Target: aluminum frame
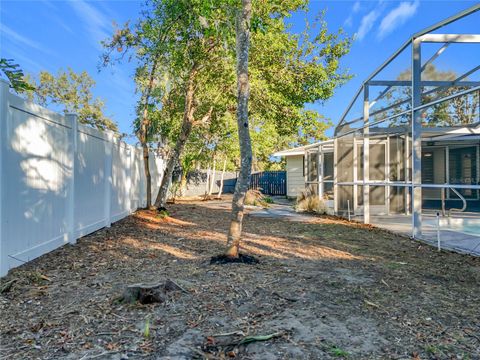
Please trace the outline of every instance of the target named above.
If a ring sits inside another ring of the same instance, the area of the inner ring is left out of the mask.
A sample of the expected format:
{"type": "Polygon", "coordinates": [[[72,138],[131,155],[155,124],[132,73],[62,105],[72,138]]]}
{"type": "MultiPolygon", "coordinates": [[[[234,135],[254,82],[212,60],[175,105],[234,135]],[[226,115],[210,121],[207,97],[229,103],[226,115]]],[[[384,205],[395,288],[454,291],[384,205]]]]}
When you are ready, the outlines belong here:
{"type": "MultiPolygon", "coordinates": [[[[338,215],[338,186],[347,185],[354,186],[354,209],[356,208],[358,184],[363,186],[363,214],[365,223],[370,223],[369,195],[371,186],[385,186],[387,192],[391,186],[402,187],[411,190],[405,192],[405,210],[407,214],[412,208],[412,238],[421,237],[422,221],[422,188],[447,188],[480,190],[480,185],[469,185],[449,184],[447,179],[447,184],[422,184],[422,144],[423,139],[422,114],[423,110],[437,104],[447,101],[475,92],[480,93],[480,81],[461,81],[470,75],[480,70],[480,64],[452,81],[422,81],[421,76],[427,65],[440,56],[451,43],[459,43],[480,44],[480,34],[433,34],[432,32],[472,14],[480,10],[480,3],[469,8],[429,27],[415,34],[411,37],[376,69],[372,73],[361,85],[343,113],[338,124],[335,129],[334,146],[334,211],[338,215]],[[404,154],[404,181],[390,181],[390,169],[388,164],[386,170],[388,174],[387,181],[370,181],[369,177],[370,159],[369,153],[370,147],[371,127],[375,125],[393,120],[404,116],[410,116],[409,127],[404,134],[405,139],[404,154]],[[356,144],[354,140],[354,182],[338,182],[337,174],[338,152],[338,139],[356,133],[363,135],[363,154],[364,172],[362,181],[357,180],[357,168],[358,164],[356,144]],[[374,80],[374,78],[404,51],[411,45],[411,65],[412,77],[411,81],[387,80],[374,80]],[[371,111],[372,106],[386,95],[391,88],[396,86],[411,87],[411,97],[376,111],[371,111]],[[469,89],[447,96],[443,96],[426,104],[422,104],[422,96],[450,87],[463,87],[469,89]],[[443,44],[437,52],[422,64],[422,55],[421,51],[423,43],[439,43],[443,44]],[[363,116],[346,122],[347,116],[351,109],[363,92],[363,116]],[[380,120],[371,121],[372,117],[405,104],[410,105],[408,109],[393,115],[385,117],[380,120]],[[370,101],[368,89],[372,86],[387,86],[374,100],[370,101]],[[362,126],[341,133],[342,127],[361,122],[362,126]],[[427,91],[422,92],[422,87],[435,87],[427,91]]],[[[480,150],[477,150],[477,173],[480,173],[478,156],[480,150]]],[[[319,187],[322,187],[321,181],[323,177],[319,174],[319,187]]],[[[471,133],[477,133],[475,129],[471,133]]]]}

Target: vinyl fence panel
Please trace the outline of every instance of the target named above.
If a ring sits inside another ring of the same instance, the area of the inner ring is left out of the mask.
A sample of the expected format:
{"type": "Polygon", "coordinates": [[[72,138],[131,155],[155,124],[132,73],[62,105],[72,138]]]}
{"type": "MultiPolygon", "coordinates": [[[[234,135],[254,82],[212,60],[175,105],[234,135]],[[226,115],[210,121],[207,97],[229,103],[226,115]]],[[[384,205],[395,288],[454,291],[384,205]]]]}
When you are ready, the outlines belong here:
{"type": "Polygon", "coordinates": [[[74,202],[75,236],[80,237],[97,230],[105,226],[105,204],[104,200],[105,194],[105,141],[100,131],[79,125],[77,144],[77,152],[75,158],[75,189],[74,202]]]}
{"type": "MultiPolygon", "coordinates": [[[[142,153],[140,149],[122,142],[110,132],[104,132],[78,124],[75,115],[63,116],[27,101],[9,92],[8,84],[0,80],[0,276],[4,276],[11,268],[18,266],[69,242],[74,244],[78,238],[101,228],[128,215],[137,208],[145,205],[144,174],[142,153]]],[[[164,165],[163,160],[152,153],[152,173],[154,180],[154,191],[158,191],[164,165]]]]}
{"type": "Polygon", "coordinates": [[[61,245],[67,241],[66,235],[67,231],[68,180],[72,175],[71,145],[68,140],[68,133],[71,129],[65,119],[51,112],[12,96],[8,99],[7,116],[1,119],[5,132],[2,142],[2,228],[2,274],[10,267],[22,264],[27,259],[32,259],[61,245]]]}

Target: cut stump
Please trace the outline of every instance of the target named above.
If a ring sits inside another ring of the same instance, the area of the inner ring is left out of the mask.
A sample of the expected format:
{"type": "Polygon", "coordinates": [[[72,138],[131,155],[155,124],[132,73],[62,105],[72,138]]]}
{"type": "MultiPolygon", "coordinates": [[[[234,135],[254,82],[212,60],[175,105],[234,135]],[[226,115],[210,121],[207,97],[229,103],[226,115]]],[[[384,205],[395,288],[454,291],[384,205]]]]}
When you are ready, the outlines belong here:
{"type": "Polygon", "coordinates": [[[129,285],[124,291],[121,297],[120,296],[120,301],[126,303],[133,303],[138,301],[139,303],[144,304],[161,303],[165,302],[166,298],[168,292],[173,292],[177,291],[188,292],[171,280],[167,279],[165,282],[161,283],[149,284],[145,284],[141,283],[129,285]]]}
{"type": "Polygon", "coordinates": [[[222,254],[222,255],[215,256],[210,259],[210,264],[213,265],[220,265],[232,263],[241,263],[251,265],[258,264],[259,260],[256,258],[252,256],[243,254],[240,253],[238,257],[234,257],[222,254]]]}

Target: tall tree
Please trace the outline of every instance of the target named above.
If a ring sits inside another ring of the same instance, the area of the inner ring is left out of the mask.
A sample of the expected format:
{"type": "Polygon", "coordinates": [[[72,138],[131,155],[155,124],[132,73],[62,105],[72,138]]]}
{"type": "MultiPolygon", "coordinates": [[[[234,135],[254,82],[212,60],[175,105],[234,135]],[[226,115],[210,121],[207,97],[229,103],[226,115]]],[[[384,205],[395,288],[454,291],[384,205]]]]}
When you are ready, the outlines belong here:
{"type": "Polygon", "coordinates": [[[193,128],[198,124],[209,121],[212,114],[213,108],[209,102],[201,102],[198,92],[202,85],[218,81],[215,69],[223,67],[218,65],[227,58],[228,48],[224,46],[217,24],[226,18],[225,9],[221,6],[226,0],[209,2],[184,0],[150,0],[141,18],[133,29],[127,27],[119,30],[112,40],[106,44],[108,50],[119,49],[122,54],[129,49],[134,48],[141,57],[151,63],[155,59],[163,72],[172,81],[164,91],[169,92],[176,91],[181,96],[177,99],[182,101],[182,113],[179,127],[174,140],[174,144],[170,149],[159,192],[154,205],[159,208],[164,207],[173,170],[178,163],[193,128]]]}
{"type": "Polygon", "coordinates": [[[249,84],[248,64],[250,41],[250,31],[252,11],[252,4],[251,0],[242,0],[242,7],[238,11],[236,22],[236,48],[237,70],[237,121],[241,160],[241,166],[235,189],[232,204],[231,222],[228,234],[226,255],[232,257],[238,257],[243,220],[245,196],[249,186],[252,166],[252,150],[248,117],[248,102],[250,93],[249,84]]]}
{"type": "Polygon", "coordinates": [[[159,27],[169,45],[167,49],[169,53],[168,59],[170,67],[183,78],[183,87],[184,105],[180,130],[176,138],[175,145],[170,153],[164,172],[159,191],[154,205],[160,209],[165,207],[173,170],[178,165],[193,128],[196,126],[210,121],[214,107],[209,101],[200,102],[198,94],[200,86],[219,80],[216,69],[222,69],[221,64],[228,58],[222,35],[217,23],[225,18],[225,11],[214,2],[200,2],[163,0],[155,2],[155,21],[150,23],[151,27],[159,27]]]}
{"type": "MultiPolygon", "coordinates": [[[[316,111],[304,109],[305,104],[329,98],[337,86],[342,84],[350,77],[339,68],[339,59],[349,51],[350,39],[341,33],[328,33],[326,24],[321,16],[301,34],[290,33],[286,19],[291,12],[303,11],[302,7],[307,2],[286,0],[281,2],[273,1],[252,3],[252,24],[249,69],[250,95],[249,121],[252,140],[252,170],[263,170],[275,165],[271,160],[270,155],[277,150],[290,146],[307,144],[313,140],[322,139],[329,122],[316,111]]],[[[232,119],[236,123],[236,88],[235,79],[225,75],[216,87],[221,87],[221,104],[216,103],[210,127],[196,127],[189,139],[189,143],[209,139],[226,144],[239,143],[235,132],[224,132],[224,126],[216,126],[232,119]]],[[[226,154],[215,144],[211,144],[206,148],[215,147],[219,156],[228,155],[228,168],[234,170],[239,168],[239,152],[238,145],[233,149],[227,148],[230,153],[226,154]]],[[[187,145],[185,152],[193,151],[194,146],[187,145]]],[[[205,88],[200,88],[198,93],[203,93],[205,88]]],[[[204,167],[209,165],[199,159],[204,167]]],[[[210,98],[216,97],[212,90],[210,98]]]]}
{"type": "MultiPolygon", "coordinates": [[[[238,167],[239,148],[223,145],[236,141],[236,131],[227,131],[224,124],[235,120],[237,111],[234,49],[235,37],[235,10],[240,0],[191,1],[183,0],[151,0],[135,27],[120,29],[108,47],[113,53],[120,48],[121,58],[128,49],[135,49],[144,66],[151,68],[154,59],[159,58],[159,70],[155,78],[166,76],[170,82],[160,91],[161,95],[152,97],[149,105],[150,117],[160,119],[157,127],[163,140],[162,145],[168,150],[167,165],[162,185],[156,200],[156,208],[165,206],[169,180],[174,168],[182,161],[191,165],[191,161],[206,163],[205,154],[216,148],[219,155],[228,155],[229,162],[227,168],[234,169],[238,167]],[[201,150],[201,156],[196,155],[201,150]]],[[[305,104],[329,98],[337,86],[345,82],[350,77],[339,68],[339,59],[349,51],[350,39],[340,33],[329,34],[321,17],[319,21],[320,28],[316,34],[310,26],[303,34],[292,34],[285,19],[293,12],[306,9],[307,0],[287,0],[257,1],[253,0],[250,83],[251,94],[249,122],[256,170],[268,166],[270,154],[279,148],[320,138],[328,124],[318,112],[304,109],[305,104]]]]}
{"type": "Polygon", "coordinates": [[[154,131],[152,131],[152,113],[150,101],[155,85],[155,79],[158,61],[154,59],[149,72],[146,68],[147,65],[138,69],[136,78],[138,86],[141,90],[142,94],[137,112],[138,114],[137,122],[135,124],[137,138],[139,139],[142,149],[143,156],[144,170],[146,182],[146,208],[149,209],[152,205],[152,189],[150,165],[150,148],[149,143],[151,142],[154,131]],[[141,85],[145,70],[147,70],[146,84],[143,88],[141,85]]]}
{"type": "Polygon", "coordinates": [[[85,124],[101,129],[117,130],[117,126],[111,119],[104,115],[104,102],[100,99],[93,96],[92,89],[95,85],[95,81],[84,71],[80,73],[76,73],[69,67],[67,71],[59,70],[56,76],[46,71],[41,71],[36,80],[29,76],[27,80],[33,89],[27,92],[29,98],[42,106],[56,106],[59,110],[65,113],[77,113],[80,123],[85,124]]]}
{"type": "Polygon", "coordinates": [[[127,23],[123,28],[117,28],[112,38],[102,41],[105,51],[102,55],[102,67],[121,63],[126,57],[128,61],[135,61],[137,66],[135,74],[136,92],[140,94],[136,109],[137,116],[134,122],[134,131],[142,148],[145,179],[146,199],[146,208],[152,208],[152,189],[150,165],[150,153],[152,146],[158,138],[159,118],[156,112],[157,106],[165,95],[166,84],[163,78],[162,64],[162,51],[163,39],[159,37],[155,39],[150,39],[144,36],[144,32],[151,34],[148,30],[144,30],[140,23],[138,28],[132,30],[127,23]]]}

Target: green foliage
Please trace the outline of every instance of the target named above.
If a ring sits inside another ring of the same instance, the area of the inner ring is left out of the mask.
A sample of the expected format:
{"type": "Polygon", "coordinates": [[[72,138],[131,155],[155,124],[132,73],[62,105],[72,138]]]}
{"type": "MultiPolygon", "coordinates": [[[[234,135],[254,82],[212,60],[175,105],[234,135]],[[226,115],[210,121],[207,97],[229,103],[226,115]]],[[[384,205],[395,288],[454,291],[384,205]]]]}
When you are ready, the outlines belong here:
{"type": "Polygon", "coordinates": [[[145,323],[143,334],[143,335],[145,338],[149,338],[150,336],[150,317],[147,317],[145,323]]]}
{"type": "Polygon", "coordinates": [[[166,210],[160,210],[157,215],[159,217],[157,218],[163,219],[167,217],[169,217],[169,212],[166,210]]]}
{"type": "Polygon", "coordinates": [[[274,202],[272,198],[268,196],[264,196],[263,200],[264,200],[265,203],[269,204],[273,204],[274,202]]]}
{"type": "MultiPolygon", "coordinates": [[[[424,126],[449,126],[464,125],[473,123],[478,116],[480,96],[480,92],[475,92],[443,102],[434,105],[424,110],[423,115],[422,113],[424,126]]],[[[438,69],[434,64],[428,64],[422,72],[422,80],[427,81],[453,81],[457,79],[459,75],[455,72],[450,70],[443,71],[438,69]]],[[[433,87],[422,87],[422,103],[428,103],[441,98],[449,96],[468,89],[467,87],[442,87],[437,89],[437,91],[428,93],[433,87]]],[[[411,98],[411,86],[393,88],[386,94],[387,106],[411,98]]],[[[398,106],[389,112],[388,114],[382,113],[374,119],[378,120],[399,112],[407,110],[410,106],[410,101],[398,106]]],[[[410,81],[412,77],[411,73],[411,69],[407,69],[398,75],[397,80],[405,80],[410,81]]],[[[398,125],[395,121],[392,125],[398,125]]],[[[468,78],[463,79],[468,81],[468,78]]]]}
{"type": "Polygon", "coordinates": [[[22,93],[29,90],[34,90],[34,87],[26,81],[25,82],[25,77],[23,72],[18,64],[15,64],[13,59],[9,59],[1,58],[0,61],[0,70],[7,78],[10,83],[10,86],[18,93],[22,93]]]}
{"type": "Polygon", "coordinates": [[[332,346],[329,351],[331,355],[335,356],[333,357],[348,358],[349,354],[348,352],[336,346],[332,346]]]}
{"type": "MultiPolygon", "coordinates": [[[[315,111],[305,109],[305,104],[325,100],[332,96],[335,88],[348,80],[349,76],[339,69],[339,59],[348,52],[351,40],[340,33],[329,34],[322,16],[312,27],[308,26],[302,35],[291,34],[286,23],[286,18],[291,11],[305,8],[306,3],[301,1],[281,2],[281,8],[277,12],[275,2],[258,4],[254,2],[254,27],[258,26],[262,30],[252,33],[252,43],[249,66],[251,90],[250,105],[250,124],[253,152],[253,170],[261,170],[273,167],[269,157],[272,153],[283,148],[295,145],[302,145],[324,138],[324,131],[332,124],[315,111]]],[[[225,151],[230,160],[228,168],[234,171],[240,164],[235,162],[239,156],[238,147],[229,147],[221,144],[236,144],[235,117],[236,106],[234,69],[232,64],[231,77],[223,77],[222,86],[229,91],[222,91],[223,109],[219,110],[217,119],[222,125],[205,129],[204,135],[199,134],[198,139],[214,138],[209,145],[204,144],[204,149],[212,149],[205,152],[207,160],[212,158],[212,153],[225,151]]]]}
{"type": "Polygon", "coordinates": [[[245,205],[258,206],[265,208],[269,208],[269,204],[273,203],[273,201],[271,198],[264,195],[258,190],[248,190],[245,196],[245,205]]]}
{"type": "Polygon", "coordinates": [[[101,129],[106,129],[117,130],[116,124],[110,119],[104,115],[104,105],[103,101],[93,96],[92,89],[95,85],[95,81],[89,76],[87,72],[76,73],[69,67],[67,71],[59,70],[56,76],[46,71],[40,71],[37,81],[31,77],[26,78],[28,82],[33,89],[26,92],[29,99],[43,106],[58,106],[65,113],[77,113],[80,123],[85,124],[101,129]]]}
{"type": "MultiPolygon", "coordinates": [[[[185,108],[185,85],[188,75],[193,68],[198,69],[195,81],[194,125],[184,152],[180,159],[182,167],[189,168],[199,165],[205,168],[212,164],[212,159],[227,159],[227,170],[236,170],[239,166],[239,150],[236,123],[235,12],[240,2],[235,0],[216,0],[207,2],[199,0],[151,0],[136,25],[125,24],[112,38],[105,42],[105,63],[113,63],[129,54],[139,62],[136,77],[138,91],[143,94],[147,88],[152,65],[156,63],[154,87],[147,105],[149,119],[148,140],[151,144],[157,143],[167,154],[178,137],[185,108]],[[201,120],[210,113],[206,122],[201,120]]],[[[329,33],[322,13],[313,24],[307,24],[304,33],[291,34],[287,20],[293,12],[307,11],[308,0],[282,0],[266,1],[254,0],[249,67],[251,94],[249,104],[249,117],[252,141],[254,171],[275,167],[270,160],[270,155],[277,150],[296,145],[301,145],[324,138],[324,131],[332,124],[316,111],[305,109],[305,105],[330,98],[336,89],[351,77],[340,68],[340,59],[349,51],[351,39],[341,32],[329,33]]],[[[138,106],[134,127],[137,134],[140,127],[146,101],[142,98],[138,106]]]]}

